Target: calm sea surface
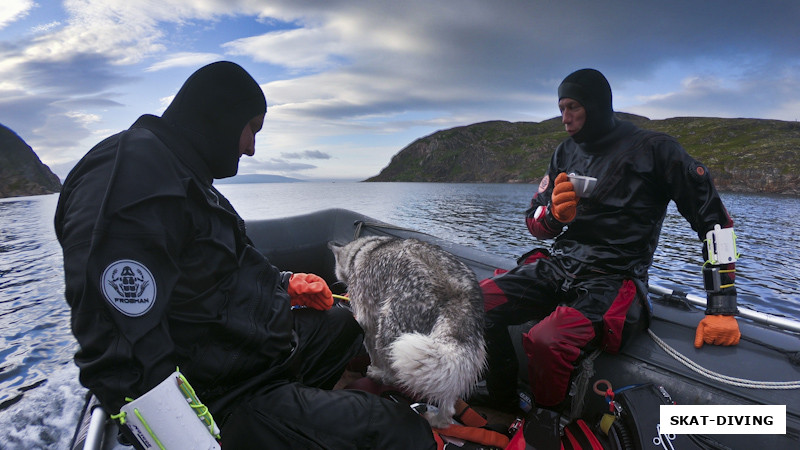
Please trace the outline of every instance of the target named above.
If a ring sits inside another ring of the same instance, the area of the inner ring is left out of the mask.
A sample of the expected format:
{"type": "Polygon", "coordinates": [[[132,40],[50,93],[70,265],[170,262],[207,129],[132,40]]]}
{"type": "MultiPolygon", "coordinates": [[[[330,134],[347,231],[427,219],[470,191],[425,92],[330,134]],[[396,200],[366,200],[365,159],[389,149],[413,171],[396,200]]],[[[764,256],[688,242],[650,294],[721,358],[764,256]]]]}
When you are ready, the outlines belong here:
{"type": "MultiPolygon", "coordinates": [[[[61,250],[54,236],[52,220],[58,195],[0,199],[0,374],[0,449],[65,449],[70,442],[85,392],[76,379],[78,372],[71,360],[77,346],[69,330],[69,310],[63,298],[63,270],[61,250]]],[[[282,217],[335,207],[354,210],[379,220],[422,231],[513,259],[538,244],[527,232],[521,216],[537,186],[533,185],[393,183],[343,183],[230,184],[218,186],[246,220],[282,217]]],[[[737,286],[740,305],[764,312],[800,319],[800,222],[800,199],[757,195],[723,194],[723,199],[735,221],[738,249],[742,256],[737,266],[737,286]]],[[[651,273],[651,283],[690,291],[701,296],[700,286],[701,244],[687,223],[671,204],[651,273]]]]}

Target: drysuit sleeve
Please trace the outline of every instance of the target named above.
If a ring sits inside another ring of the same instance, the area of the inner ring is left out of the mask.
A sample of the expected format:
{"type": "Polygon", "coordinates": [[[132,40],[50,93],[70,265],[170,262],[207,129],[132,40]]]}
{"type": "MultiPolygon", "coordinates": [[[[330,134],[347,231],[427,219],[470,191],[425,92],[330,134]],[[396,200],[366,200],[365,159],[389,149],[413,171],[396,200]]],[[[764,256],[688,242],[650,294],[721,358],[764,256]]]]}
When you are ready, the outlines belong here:
{"type": "Polygon", "coordinates": [[[557,220],[553,215],[551,209],[551,200],[555,179],[559,173],[555,166],[556,155],[557,155],[561,146],[554,154],[547,172],[543,177],[539,184],[537,191],[531,200],[529,207],[525,213],[525,219],[526,225],[530,233],[535,237],[542,240],[554,238],[562,233],[565,225],[557,220]]]}
{"type": "Polygon", "coordinates": [[[723,228],[733,227],[733,222],[724,205],[715,187],[708,168],[693,158],[675,141],[671,139],[665,139],[656,144],[659,148],[657,153],[660,167],[659,172],[665,174],[665,184],[668,188],[670,197],[675,203],[680,213],[689,223],[701,241],[705,239],[705,234],[718,224],[723,228]]]}
{"type": "Polygon", "coordinates": [[[84,279],[82,291],[73,297],[73,330],[81,349],[76,355],[76,362],[81,369],[81,382],[95,394],[112,414],[118,412],[127,397],[136,398],[154,387],[175,369],[177,364],[167,314],[180,272],[178,265],[183,240],[188,238],[188,218],[182,198],[165,196],[145,200],[111,213],[94,232],[81,275],[84,279]]]}
{"type": "MultiPolygon", "coordinates": [[[[721,228],[733,228],[733,222],[716,189],[709,171],[705,166],[693,158],[673,139],[664,139],[657,143],[657,160],[661,170],[665,175],[665,184],[669,189],[670,197],[676,204],[679,212],[689,223],[701,242],[705,241],[707,232],[719,224],[721,228]]],[[[717,283],[718,287],[709,290],[708,282],[706,286],[708,301],[707,314],[718,315],[733,315],[737,313],[737,296],[734,284],[735,276],[735,263],[728,263],[715,266],[722,274],[722,281],[717,283]]],[[[703,262],[708,260],[705,243],[703,245],[703,262]]],[[[710,268],[704,263],[704,271],[710,268]]]]}

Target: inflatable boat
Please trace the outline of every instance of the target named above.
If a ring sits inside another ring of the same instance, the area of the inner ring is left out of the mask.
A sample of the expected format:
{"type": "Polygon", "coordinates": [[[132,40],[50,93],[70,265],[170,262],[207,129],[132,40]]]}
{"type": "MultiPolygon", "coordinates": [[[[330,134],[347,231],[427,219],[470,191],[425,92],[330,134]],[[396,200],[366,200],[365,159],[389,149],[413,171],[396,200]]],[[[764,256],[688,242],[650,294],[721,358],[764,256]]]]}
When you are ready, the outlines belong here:
{"type": "MultiPolygon", "coordinates": [[[[785,405],[786,434],[712,434],[693,436],[688,446],[678,445],[683,435],[662,435],[657,424],[650,426],[643,416],[657,414],[658,405],[644,403],[636,406],[629,424],[628,436],[616,437],[612,444],[618,448],[796,449],[800,448],[800,321],[741,309],[739,319],[742,338],[739,345],[731,347],[706,345],[697,350],[693,345],[695,328],[704,315],[704,297],[651,285],[650,294],[652,313],[649,329],[634,336],[618,354],[601,353],[592,355],[580,370],[583,386],[573,385],[573,415],[584,418],[588,424],[604,414],[626,407],[624,402],[613,402],[613,392],[640,386],[651,386],[663,394],[662,402],[683,405],[785,405]]],[[[491,276],[496,268],[513,268],[515,261],[413,230],[397,227],[348,210],[331,209],[310,214],[279,219],[252,221],[247,223],[248,235],[273,264],[283,270],[318,274],[331,283],[335,281],[333,256],[326,245],[331,241],[346,243],[359,236],[382,235],[418,239],[436,244],[465,262],[481,279],[491,276]]],[[[72,449],[120,449],[131,448],[118,443],[115,426],[90,393],[73,439],[72,449]]],[[[520,388],[524,393],[527,377],[523,362],[520,373],[520,388]]],[[[526,331],[523,326],[511,333],[526,331]]],[[[520,359],[525,354],[518,348],[520,359]]]]}

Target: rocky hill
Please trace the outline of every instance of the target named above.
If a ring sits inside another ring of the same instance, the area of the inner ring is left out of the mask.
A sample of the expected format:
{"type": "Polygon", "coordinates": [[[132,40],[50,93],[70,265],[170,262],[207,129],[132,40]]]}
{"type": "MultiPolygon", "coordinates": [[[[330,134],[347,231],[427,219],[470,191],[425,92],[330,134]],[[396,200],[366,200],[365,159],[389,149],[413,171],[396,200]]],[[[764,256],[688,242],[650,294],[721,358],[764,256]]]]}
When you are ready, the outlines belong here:
{"type": "MultiPolygon", "coordinates": [[[[367,181],[468,182],[507,183],[537,183],[545,172],[554,148],[567,137],[559,117],[541,122],[519,122],[491,121],[440,131],[416,140],[394,156],[388,166],[367,181]]],[[[631,121],[644,128],[665,132],[677,138],[690,154],[709,167],[719,190],[731,192],[749,192],[800,195],[800,123],[773,120],[751,119],[730,119],[691,117],[658,120],[617,112],[619,119],[631,121]]]]}
{"type": "Polygon", "coordinates": [[[13,131],[0,124],[0,198],[37,195],[60,192],[61,183],[58,177],[44,164],[40,160],[28,144],[13,131]]]}

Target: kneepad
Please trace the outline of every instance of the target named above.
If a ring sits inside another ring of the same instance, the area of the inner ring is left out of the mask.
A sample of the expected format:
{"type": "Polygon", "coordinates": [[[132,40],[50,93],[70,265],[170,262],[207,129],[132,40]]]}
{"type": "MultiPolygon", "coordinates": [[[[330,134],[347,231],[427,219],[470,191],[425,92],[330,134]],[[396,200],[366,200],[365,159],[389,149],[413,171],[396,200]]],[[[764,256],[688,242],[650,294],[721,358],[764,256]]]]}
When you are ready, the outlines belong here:
{"type": "Polygon", "coordinates": [[[574,308],[559,306],[554,312],[538,323],[523,335],[523,347],[527,356],[530,381],[535,403],[544,406],[555,406],[564,399],[575,362],[580,355],[581,349],[587,345],[595,336],[594,328],[590,320],[574,308]]]}

